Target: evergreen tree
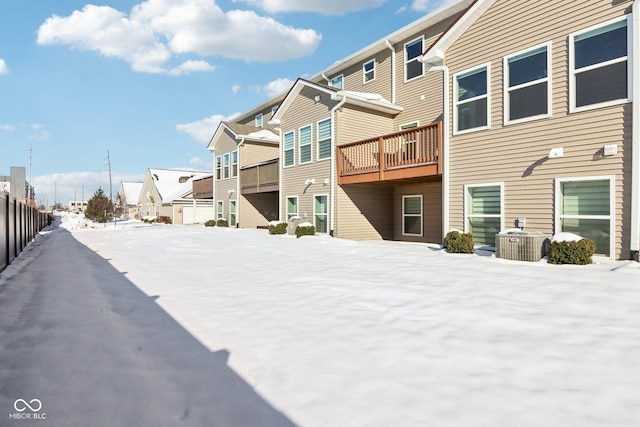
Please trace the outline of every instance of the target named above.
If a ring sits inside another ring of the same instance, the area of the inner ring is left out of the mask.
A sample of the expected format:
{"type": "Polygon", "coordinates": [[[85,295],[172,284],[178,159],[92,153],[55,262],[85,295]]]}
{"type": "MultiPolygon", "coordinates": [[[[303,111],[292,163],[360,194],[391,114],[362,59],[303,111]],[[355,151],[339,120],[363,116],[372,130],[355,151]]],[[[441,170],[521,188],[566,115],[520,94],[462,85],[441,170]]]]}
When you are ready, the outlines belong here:
{"type": "Polygon", "coordinates": [[[101,187],[94,193],[92,198],[88,201],[86,209],[84,213],[85,217],[91,220],[102,223],[106,222],[112,213],[113,207],[111,201],[106,196],[101,187]]]}

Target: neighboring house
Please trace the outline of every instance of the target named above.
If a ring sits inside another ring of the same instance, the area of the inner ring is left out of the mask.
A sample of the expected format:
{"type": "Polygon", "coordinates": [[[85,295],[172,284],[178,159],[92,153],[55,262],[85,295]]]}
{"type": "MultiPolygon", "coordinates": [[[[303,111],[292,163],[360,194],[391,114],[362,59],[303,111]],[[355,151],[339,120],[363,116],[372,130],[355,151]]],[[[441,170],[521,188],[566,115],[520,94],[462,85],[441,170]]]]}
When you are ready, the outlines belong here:
{"type": "Polygon", "coordinates": [[[173,222],[174,216],[174,207],[173,202],[188,195],[192,190],[192,180],[210,176],[210,174],[200,171],[157,169],[148,169],[140,193],[138,200],[138,204],[140,208],[140,214],[142,218],[155,218],[159,216],[169,217],[173,222]]]}
{"type": "Polygon", "coordinates": [[[271,220],[278,219],[279,182],[278,167],[279,137],[275,130],[267,124],[267,120],[271,119],[274,109],[281,98],[277,98],[232,121],[220,123],[211,140],[208,149],[214,153],[214,199],[216,210],[215,219],[227,219],[230,227],[254,228],[259,227],[266,227],[271,220]]]}
{"type": "Polygon", "coordinates": [[[640,87],[638,1],[597,0],[558,2],[525,2],[517,0],[479,0],[425,52],[423,59],[434,75],[444,76],[446,130],[443,155],[448,161],[444,168],[444,229],[455,228],[472,232],[476,244],[493,246],[495,233],[513,226],[519,218],[526,220],[526,230],[548,233],[572,232],[595,240],[597,254],[618,259],[638,258],[640,213],[638,209],[640,156],[637,103],[632,103],[640,87]]]}
{"type": "Polygon", "coordinates": [[[88,205],[88,201],[84,200],[72,200],[68,202],[68,207],[69,211],[76,212],[84,212],[86,209],[88,205]]]}
{"type": "Polygon", "coordinates": [[[342,60],[309,80],[298,79],[275,114],[273,122],[281,127],[281,217],[284,221],[295,215],[315,224],[317,232],[352,239],[389,239],[424,242],[442,242],[442,173],[439,152],[442,115],[442,76],[427,72],[419,60],[424,49],[436,40],[461,14],[472,1],[456,2],[422,18],[342,60]]]}
{"type": "Polygon", "coordinates": [[[144,184],[140,182],[126,182],[122,181],[117,196],[116,202],[117,208],[121,208],[123,217],[127,219],[139,219],[140,217],[138,206],[138,201],[144,184]]]}

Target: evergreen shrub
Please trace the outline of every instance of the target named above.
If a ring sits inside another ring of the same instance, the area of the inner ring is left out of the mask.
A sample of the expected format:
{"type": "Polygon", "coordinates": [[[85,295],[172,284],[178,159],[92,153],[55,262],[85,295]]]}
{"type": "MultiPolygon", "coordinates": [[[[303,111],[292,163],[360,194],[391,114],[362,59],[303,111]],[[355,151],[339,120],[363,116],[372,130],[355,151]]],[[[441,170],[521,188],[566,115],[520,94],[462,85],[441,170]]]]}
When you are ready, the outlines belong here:
{"type": "Polygon", "coordinates": [[[586,265],[592,263],[592,256],[594,255],[596,247],[595,243],[591,240],[583,237],[581,240],[573,241],[551,242],[548,252],[549,263],[554,264],[565,264],[586,265]]]}
{"type": "Polygon", "coordinates": [[[461,233],[457,231],[449,231],[445,237],[444,242],[444,247],[448,253],[464,253],[468,254],[473,253],[473,246],[474,248],[473,238],[471,233],[461,233]]]}

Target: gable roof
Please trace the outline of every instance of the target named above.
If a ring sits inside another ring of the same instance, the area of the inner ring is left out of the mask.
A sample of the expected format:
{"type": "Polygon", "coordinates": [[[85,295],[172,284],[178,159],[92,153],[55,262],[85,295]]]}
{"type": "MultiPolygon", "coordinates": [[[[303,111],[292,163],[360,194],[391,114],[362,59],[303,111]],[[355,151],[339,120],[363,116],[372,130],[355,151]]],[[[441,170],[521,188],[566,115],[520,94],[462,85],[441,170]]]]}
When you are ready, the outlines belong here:
{"type": "Polygon", "coordinates": [[[219,124],[211,139],[207,149],[211,151],[215,149],[215,146],[224,132],[228,130],[239,143],[243,140],[259,142],[264,142],[276,144],[279,143],[279,136],[272,132],[271,130],[254,126],[231,122],[226,121],[219,124]]]}
{"type": "Polygon", "coordinates": [[[213,175],[202,171],[185,170],[155,169],[149,168],[146,176],[150,178],[160,195],[163,204],[168,203],[192,190],[192,180],[201,178],[213,175]]]}
{"type": "Polygon", "coordinates": [[[330,95],[332,100],[341,101],[345,99],[347,103],[364,107],[377,111],[392,114],[397,114],[403,111],[403,108],[387,100],[379,94],[341,90],[300,78],[298,78],[274,114],[270,122],[272,124],[279,124],[282,117],[303,89],[307,87],[322,93],[330,95]]]}
{"type": "Polygon", "coordinates": [[[138,200],[143,187],[143,183],[139,182],[124,182],[124,180],[121,184],[122,190],[125,200],[126,205],[137,205],[138,200]]]}
{"type": "Polygon", "coordinates": [[[475,0],[457,20],[453,22],[445,32],[423,53],[421,60],[422,62],[435,65],[442,65],[446,51],[495,3],[495,0],[475,0]]]}

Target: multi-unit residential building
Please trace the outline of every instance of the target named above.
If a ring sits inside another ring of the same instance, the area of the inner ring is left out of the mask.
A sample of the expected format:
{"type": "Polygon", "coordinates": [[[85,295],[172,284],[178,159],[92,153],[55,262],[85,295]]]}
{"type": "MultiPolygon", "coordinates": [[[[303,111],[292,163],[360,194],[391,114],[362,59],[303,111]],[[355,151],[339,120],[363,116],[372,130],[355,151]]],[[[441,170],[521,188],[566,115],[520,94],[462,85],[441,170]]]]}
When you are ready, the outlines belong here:
{"type": "MultiPolygon", "coordinates": [[[[211,141],[221,145],[225,131],[238,148],[256,128],[271,126],[270,144],[279,142],[279,156],[278,215],[282,221],[297,215],[316,225],[317,232],[352,239],[388,239],[440,243],[447,231],[454,228],[473,233],[475,245],[493,247],[496,233],[515,227],[551,234],[568,231],[593,239],[597,254],[617,259],[637,258],[640,241],[640,124],[640,113],[633,99],[639,96],[639,0],[599,0],[564,2],[524,2],[517,0],[457,0],[370,45],[308,79],[298,79],[289,92],[262,105],[259,109],[276,109],[258,123],[255,109],[232,122],[252,129],[234,129],[232,124],[222,124],[211,141]]],[[[223,200],[243,187],[243,179],[215,192],[223,216],[229,216],[223,200]]],[[[216,184],[224,183],[226,165],[233,165],[233,153],[227,163],[223,154],[234,148],[234,144],[221,150],[215,168],[223,170],[216,184]]]]}

